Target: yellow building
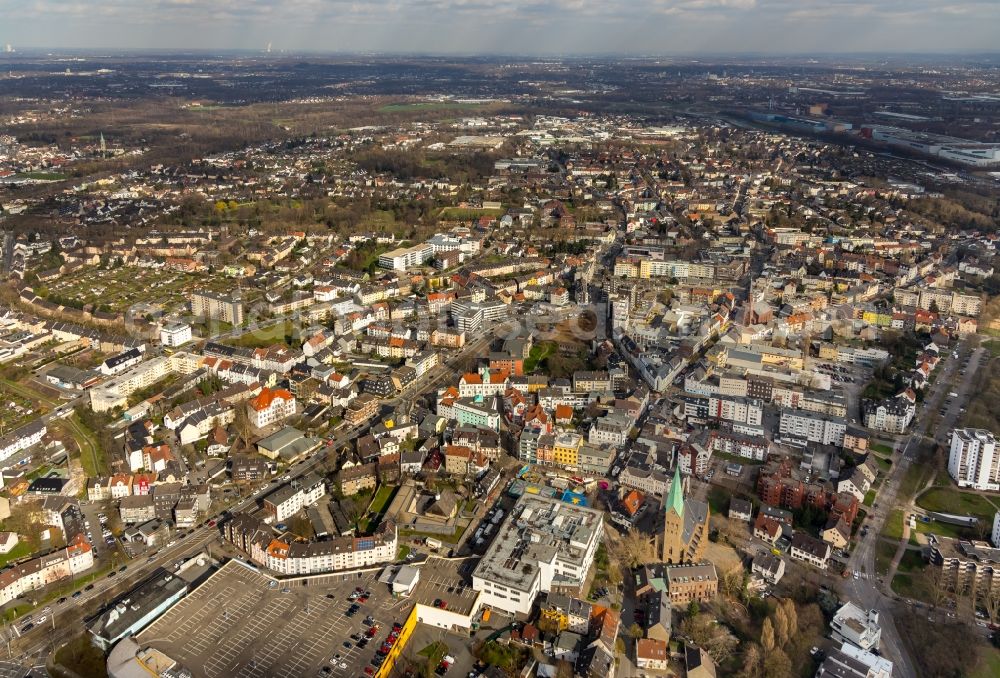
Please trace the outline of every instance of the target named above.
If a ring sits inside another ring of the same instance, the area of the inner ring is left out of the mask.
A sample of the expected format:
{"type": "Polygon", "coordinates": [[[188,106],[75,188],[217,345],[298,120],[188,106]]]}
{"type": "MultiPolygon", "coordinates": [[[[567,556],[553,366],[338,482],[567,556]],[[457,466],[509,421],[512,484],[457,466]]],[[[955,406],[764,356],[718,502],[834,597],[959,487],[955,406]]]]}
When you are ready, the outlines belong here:
{"type": "Polygon", "coordinates": [[[553,462],[559,466],[576,468],[579,463],[579,453],[583,440],[582,436],[576,433],[566,432],[556,436],[553,447],[553,462]]]}
{"type": "Polygon", "coordinates": [[[644,258],[639,260],[639,267],[638,274],[639,278],[648,279],[652,276],[651,275],[652,261],[648,258],[644,258]]]}

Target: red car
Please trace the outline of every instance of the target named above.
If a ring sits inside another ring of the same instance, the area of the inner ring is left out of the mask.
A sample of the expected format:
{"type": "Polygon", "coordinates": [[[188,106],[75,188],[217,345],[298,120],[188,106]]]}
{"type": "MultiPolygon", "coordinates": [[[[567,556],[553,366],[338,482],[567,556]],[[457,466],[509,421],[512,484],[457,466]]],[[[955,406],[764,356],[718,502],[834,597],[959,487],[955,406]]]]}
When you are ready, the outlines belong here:
{"type": "Polygon", "coordinates": [[[402,625],[398,622],[394,622],[392,627],[393,631],[397,632],[401,630],[402,629],[402,625]]]}
{"type": "Polygon", "coordinates": [[[377,632],[377,627],[372,625],[366,633],[366,636],[370,638],[374,637],[374,636],[377,632]]]}
{"type": "Polygon", "coordinates": [[[367,602],[368,601],[368,597],[367,595],[363,595],[357,598],[357,602],[362,603],[362,604],[367,602]]]}
{"type": "Polygon", "coordinates": [[[368,676],[373,676],[374,674],[374,669],[370,666],[366,666],[364,669],[364,673],[368,676]]]}

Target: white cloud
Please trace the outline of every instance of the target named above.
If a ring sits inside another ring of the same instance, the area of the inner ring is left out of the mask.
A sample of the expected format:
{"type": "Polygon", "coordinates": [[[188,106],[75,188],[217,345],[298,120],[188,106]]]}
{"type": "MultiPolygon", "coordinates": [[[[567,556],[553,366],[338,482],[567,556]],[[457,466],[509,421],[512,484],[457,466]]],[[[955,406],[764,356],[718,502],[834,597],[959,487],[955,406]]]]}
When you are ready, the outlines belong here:
{"type": "Polygon", "coordinates": [[[636,0],[620,3],[605,0],[295,0],[0,0],[0,42],[49,47],[255,48],[269,41],[288,49],[454,52],[575,53],[785,52],[996,50],[995,28],[1000,25],[1000,3],[995,0],[953,0],[944,4],[930,0],[636,0]]]}

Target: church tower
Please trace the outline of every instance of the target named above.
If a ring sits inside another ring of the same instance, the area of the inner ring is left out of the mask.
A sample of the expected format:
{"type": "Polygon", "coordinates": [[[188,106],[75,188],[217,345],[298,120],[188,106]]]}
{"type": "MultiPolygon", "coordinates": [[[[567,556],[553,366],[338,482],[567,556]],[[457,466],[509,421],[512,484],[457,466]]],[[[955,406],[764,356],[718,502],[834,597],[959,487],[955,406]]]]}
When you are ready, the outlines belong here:
{"type": "Polygon", "coordinates": [[[684,516],[685,506],[680,468],[678,463],[665,503],[664,528],[662,559],[663,563],[680,563],[684,561],[687,549],[684,539],[684,516]]]}

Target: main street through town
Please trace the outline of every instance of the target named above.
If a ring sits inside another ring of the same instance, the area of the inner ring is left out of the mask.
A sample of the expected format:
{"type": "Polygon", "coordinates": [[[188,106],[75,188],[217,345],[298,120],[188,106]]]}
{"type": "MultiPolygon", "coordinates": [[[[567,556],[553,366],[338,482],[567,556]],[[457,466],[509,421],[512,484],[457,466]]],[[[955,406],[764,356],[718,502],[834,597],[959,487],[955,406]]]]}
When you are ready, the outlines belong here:
{"type": "Polygon", "coordinates": [[[898,675],[904,678],[915,678],[920,675],[908,654],[894,622],[892,606],[897,597],[891,592],[891,577],[881,575],[876,571],[875,558],[878,543],[886,522],[892,511],[902,503],[906,504],[912,498],[899,496],[900,484],[913,463],[932,463],[920,455],[921,446],[930,445],[932,449],[939,443],[944,441],[960,410],[974,384],[977,365],[985,352],[980,347],[972,351],[968,369],[962,370],[960,366],[962,356],[969,353],[969,343],[965,342],[959,348],[959,359],[948,353],[934,383],[917,409],[912,432],[897,441],[893,464],[879,491],[876,502],[866,520],[869,528],[866,534],[860,538],[848,563],[848,570],[858,571],[861,576],[847,579],[841,588],[846,598],[866,609],[879,609],[882,632],[882,653],[894,663],[898,675]],[[958,397],[931,436],[927,435],[932,416],[943,396],[950,391],[958,392],[958,397]]]}

